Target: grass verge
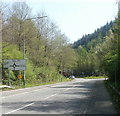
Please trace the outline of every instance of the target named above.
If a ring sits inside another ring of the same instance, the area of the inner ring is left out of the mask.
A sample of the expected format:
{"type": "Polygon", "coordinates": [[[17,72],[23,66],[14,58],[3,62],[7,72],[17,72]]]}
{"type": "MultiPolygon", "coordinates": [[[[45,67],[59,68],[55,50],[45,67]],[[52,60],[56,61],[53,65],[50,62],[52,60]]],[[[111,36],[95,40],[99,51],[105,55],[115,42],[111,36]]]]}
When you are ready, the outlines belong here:
{"type": "Polygon", "coordinates": [[[104,82],[107,89],[112,99],[113,103],[114,106],[118,113],[119,115],[120,113],[120,95],[119,95],[111,88],[109,84],[111,83],[107,80],[104,81],[104,82]]]}
{"type": "Polygon", "coordinates": [[[105,78],[104,76],[88,76],[90,77],[85,77],[85,79],[94,79],[105,78]]]}
{"type": "Polygon", "coordinates": [[[90,79],[94,79],[105,78],[105,76],[89,76],[87,77],[76,77],[79,78],[90,79]]]}
{"type": "Polygon", "coordinates": [[[33,84],[26,83],[26,87],[22,86],[21,87],[19,86],[15,86],[12,88],[8,88],[4,87],[6,88],[1,88],[0,90],[5,91],[13,90],[18,89],[25,88],[38,86],[45,85],[53,84],[63,82],[72,81],[72,79],[63,79],[65,80],[54,82],[41,82],[31,83],[33,84]]]}

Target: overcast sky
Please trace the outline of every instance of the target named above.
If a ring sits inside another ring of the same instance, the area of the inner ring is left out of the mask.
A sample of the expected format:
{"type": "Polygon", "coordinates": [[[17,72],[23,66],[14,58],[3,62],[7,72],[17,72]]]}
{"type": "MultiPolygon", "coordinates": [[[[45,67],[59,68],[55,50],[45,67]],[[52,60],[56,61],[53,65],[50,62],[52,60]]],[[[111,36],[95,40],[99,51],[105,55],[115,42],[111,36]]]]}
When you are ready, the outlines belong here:
{"type": "Polygon", "coordinates": [[[104,25],[112,20],[114,20],[117,14],[118,9],[116,4],[116,0],[26,0],[27,4],[32,8],[32,11],[33,15],[37,14],[38,12],[43,10],[44,11],[49,15],[50,19],[52,19],[58,26],[61,30],[70,40],[70,42],[73,42],[77,40],[83,36],[84,34],[93,33],[95,29],[96,29],[104,25]]]}

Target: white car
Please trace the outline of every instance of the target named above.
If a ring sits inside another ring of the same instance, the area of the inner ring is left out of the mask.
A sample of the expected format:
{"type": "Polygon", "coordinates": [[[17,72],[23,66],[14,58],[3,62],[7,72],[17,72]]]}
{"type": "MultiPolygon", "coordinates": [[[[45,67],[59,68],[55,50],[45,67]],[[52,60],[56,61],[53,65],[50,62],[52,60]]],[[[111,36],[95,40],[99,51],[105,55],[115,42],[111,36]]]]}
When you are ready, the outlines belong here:
{"type": "Polygon", "coordinates": [[[73,75],[69,76],[69,78],[74,79],[75,77],[76,76],[73,75]]]}

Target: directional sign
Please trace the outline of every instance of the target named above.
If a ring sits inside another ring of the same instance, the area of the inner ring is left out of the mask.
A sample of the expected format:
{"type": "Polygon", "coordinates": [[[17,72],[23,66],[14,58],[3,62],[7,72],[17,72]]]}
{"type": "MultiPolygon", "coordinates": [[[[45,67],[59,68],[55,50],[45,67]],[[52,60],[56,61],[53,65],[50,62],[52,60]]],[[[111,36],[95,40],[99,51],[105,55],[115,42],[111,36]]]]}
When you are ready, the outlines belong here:
{"type": "Polygon", "coordinates": [[[3,68],[7,68],[9,70],[26,70],[26,60],[22,59],[21,60],[19,59],[12,59],[10,60],[4,60],[3,64],[3,68]]]}

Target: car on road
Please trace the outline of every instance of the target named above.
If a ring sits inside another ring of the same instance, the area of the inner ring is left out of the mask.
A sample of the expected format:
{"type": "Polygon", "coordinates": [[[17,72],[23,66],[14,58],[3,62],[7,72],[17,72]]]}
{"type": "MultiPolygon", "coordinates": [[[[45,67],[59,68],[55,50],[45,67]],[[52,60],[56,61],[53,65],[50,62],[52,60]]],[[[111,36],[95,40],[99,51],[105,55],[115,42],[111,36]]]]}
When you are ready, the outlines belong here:
{"type": "Polygon", "coordinates": [[[72,75],[68,77],[71,79],[74,79],[75,77],[76,76],[72,75]]]}

